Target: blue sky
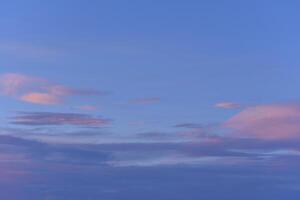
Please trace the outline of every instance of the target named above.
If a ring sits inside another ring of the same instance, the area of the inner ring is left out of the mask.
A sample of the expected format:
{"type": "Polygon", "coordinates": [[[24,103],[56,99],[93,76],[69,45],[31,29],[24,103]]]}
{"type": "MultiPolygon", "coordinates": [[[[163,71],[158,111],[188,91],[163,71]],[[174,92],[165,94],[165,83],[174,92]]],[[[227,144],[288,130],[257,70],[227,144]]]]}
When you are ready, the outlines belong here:
{"type": "Polygon", "coordinates": [[[298,199],[300,185],[298,172],[300,151],[300,109],[298,89],[300,72],[298,54],[300,47],[298,20],[300,16],[298,9],[300,3],[296,1],[261,0],[257,1],[220,0],[158,1],[108,1],[56,0],[45,2],[34,0],[22,1],[18,0],[8,1],[0,1],[0,103],[1,107],[0,146],[0,197],[7,199],[48,199],[52,200],[69,199],[189,199],[298,199]]]}

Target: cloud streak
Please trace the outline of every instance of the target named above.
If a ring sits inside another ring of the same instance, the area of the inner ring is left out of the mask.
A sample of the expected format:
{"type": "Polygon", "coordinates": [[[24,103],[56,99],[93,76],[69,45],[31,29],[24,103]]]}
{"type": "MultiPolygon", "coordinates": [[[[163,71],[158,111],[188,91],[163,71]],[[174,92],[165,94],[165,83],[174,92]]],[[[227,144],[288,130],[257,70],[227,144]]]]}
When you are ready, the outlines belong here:
{"type": "Polygon", "coordinates": [[[73,113],[63,113],[41,112],[20,112],[19,115],[15,116],[13,119],[12,124],[22,125],[29,126],[52,126],[56,125],[57,126],[68,125],[94,127],[109,125],[111,122],[110,120],[98,117],[94,117],[90,115],[85,114],[73,113]]]}

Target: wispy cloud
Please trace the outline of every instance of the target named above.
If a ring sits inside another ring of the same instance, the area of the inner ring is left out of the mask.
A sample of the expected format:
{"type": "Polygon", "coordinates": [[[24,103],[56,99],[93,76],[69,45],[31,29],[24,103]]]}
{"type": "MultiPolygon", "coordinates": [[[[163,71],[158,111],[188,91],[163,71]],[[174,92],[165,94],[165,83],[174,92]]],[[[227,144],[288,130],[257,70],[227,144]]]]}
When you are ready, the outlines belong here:
{"type": "Polygon", "coordinates": [[[280,156],[300,156],[300,152],[299,149],[292,149],[286,148],[288,149],[283,149],[269,150],[265,150],[257,149],[253,150],[237,149],[233,149],[232,152],[238,152],[248,154],[254,154],[264,156],[275,156],[273,157],[280,156]]]}
{"type": "Polygon", "coordinates": [[[211,156],[193,157],[189,157],[185,155],[177,154],[170,154],[168,155],[160,156],[152,158],[148,158],[132,160],[121,160],[106,162],[109,164],[119,167],[128,167],[132,166],[139,167],[147,167],[168,166],[181,165],[208,166],[212,165],[214,166],[218,164],[223,165],[221,166],[228,165],[233,165],[249,162],[248,160],[240,157],[223,157],[211,156]]]}
{"type": "Polygon", "coordinates": [[[241,107],[241,105],[237,103],[233,102],[218,102],[220,103],[216,103],[214,106],[215,108],[224,109],[236,109],[241,107]]]}
{"type": "Polygon", "coordinates": [[[57,125],[55,126],[64,125],[86,126],[93,126],[91,127],[98,126],[104,126],[110,124],[111,122],[110,120],[98,117],[94,117],[90,115],[85,114],[73,113],[62,113],[42,112],[20,112],[18,115],[13,118],[12,124],[24,125],[29,126],[46,126],[57,125]]]}
{"type": "Polygon", "coordinates": [[[36,83],[44,83],[46,80],[21,74],[13,73],[8,73],[0,75],[0,90],[1,94],[11,96],[18,96],[21,94],[19,93],[23,93],[27,90],[30,90],[32,85],[36,83]]]}
{"type": "Polygon", "coordinates": [[[37,104],[46,104],[44,105],[58,104],[62,102],[63,101],[59,98],[60,97],[49,93],[41,93],[33,92],[24,95],[20,97],[20,100],[24,100],[23,101],[32,103],[37,104]]]}
{"type": "Polygon", "coordinates": [[[70,96],[93,96],[102,95],[106,93],[96,90],[88,89],[80,89],[68,87],[63,85],[55,84],[48,80],[43,78],[30,76],[22,74],[14,73],[9,73],[0,75],[0,94],[20,99],[19,100],[35,104],[40,104],[49,105],[62,103],[65,97],[70,96]]]}

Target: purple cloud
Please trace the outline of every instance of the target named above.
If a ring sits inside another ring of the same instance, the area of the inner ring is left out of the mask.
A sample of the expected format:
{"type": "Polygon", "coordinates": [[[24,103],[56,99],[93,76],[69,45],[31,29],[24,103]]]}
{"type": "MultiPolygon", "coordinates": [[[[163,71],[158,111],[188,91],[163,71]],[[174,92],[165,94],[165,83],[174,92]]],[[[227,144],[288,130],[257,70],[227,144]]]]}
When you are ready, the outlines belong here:
{"type": "Polygon", "coordinates": [[[90,115],[85,114],[73,113],[62,113],[40,112],[20,112],[19,115],[15,116],[13,119],[12,124],[24,125],[33,126],[57,125],[64,125],[85,126],[92,126],[90,127],[99,126],[104,126],[110,124],[111,122],[110,120],[98,117],[94,117],[90,115]]]}

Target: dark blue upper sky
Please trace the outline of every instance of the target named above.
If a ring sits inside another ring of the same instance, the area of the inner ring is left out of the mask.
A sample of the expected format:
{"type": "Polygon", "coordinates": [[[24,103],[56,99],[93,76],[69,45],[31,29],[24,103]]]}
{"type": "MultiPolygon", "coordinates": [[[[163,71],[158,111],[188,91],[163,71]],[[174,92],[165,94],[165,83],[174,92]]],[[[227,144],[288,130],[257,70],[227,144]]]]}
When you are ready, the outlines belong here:
{"type": "Polygon", "coordinates": [[[0,101],[1,108],[0,143],[0,197],[4,199],[54,200],[101,199],[111,200],[128,199],[213,199],[273,199],[300,199],[299,167],[300,144],[299,63],[298,52],[300,52],[299,1],[255,0],[250,1],[230,0],[171,0],[126,1],[114,0],[53,0],[49,1],[27,0],[2,0],[0,4],[0,101]]]}

